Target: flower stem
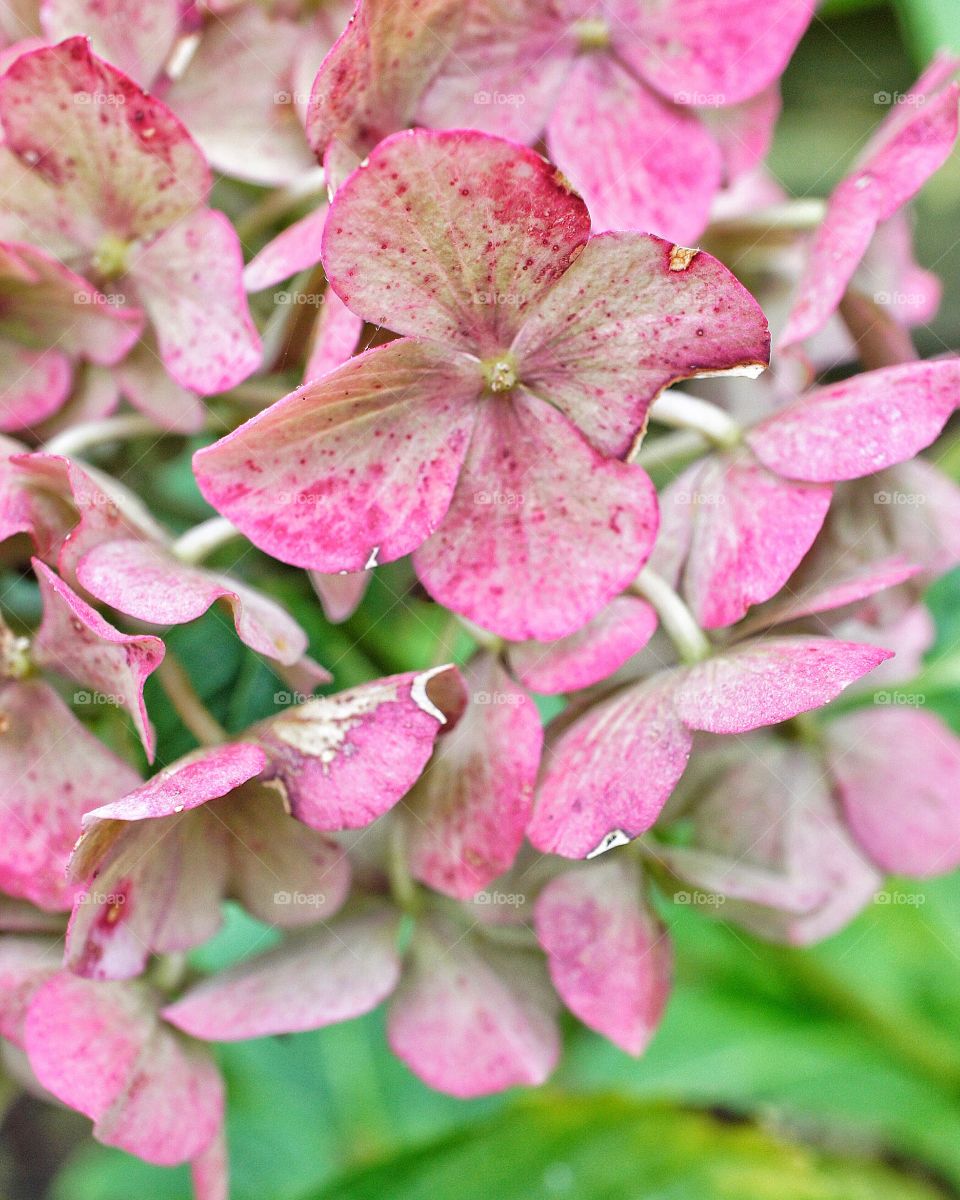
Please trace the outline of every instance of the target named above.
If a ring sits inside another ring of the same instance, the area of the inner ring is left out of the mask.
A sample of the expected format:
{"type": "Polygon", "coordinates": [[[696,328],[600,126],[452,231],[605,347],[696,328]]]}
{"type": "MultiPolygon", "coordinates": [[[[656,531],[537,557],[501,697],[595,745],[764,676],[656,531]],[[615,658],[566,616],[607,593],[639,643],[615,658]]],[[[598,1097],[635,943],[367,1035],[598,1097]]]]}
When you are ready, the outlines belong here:
{"type": "Polygon", "coordinates": [[[628,461],[642,467],[649,472],[662,468],[686,465],[690,461],[704,456],[711,449],[711,444],[699,433],[692,430],[680,430],[657,438],[649,443],[645,443],[629,455],[628,461]]]}
{"type": "Polygon", "coordinates": [[[126,440],[145,435],[162,435],[167,431],[161,430],[151,418],[139,413],[127,413],[112,417],[84,423],[63,431],[52,438],[42,448],[44,452],[57,455],[74,456],[102,443],[118,440],[126,440]]]}
{"type": "Polygon", "coordinates": [[[649,416],[653,420],[677,429],[696,432],[714,444],[726,448],[736,445],[742,437],[741,427],[730,415],[717,405],[674,389],[668,389],[659,395],[651,407],[649,416]]]}
{"type": "Polygon", "coordinates": [[[241,535],[239,530],[225,517],[214,517],[198,524],[179,537],[171,547],[173,554],[184,564],[191,565],[201,562],[222,545],[241,535]]]}
{"type": "Polygon", "coordinates": [[[648,567],[643,570],[630,588],[633,593],[648,601],[656,610],[662,626],[674,645],[681,660],[686,663],[695,663],[709,657],[712,652],[712,646],[688,607],[673,588],[660,576],[648,567]]]}
{"type": "Polygon", "coordinates": [[[228,740],[227,733],[202,702],[182,664],[168,651],[156,671],[156,676],[166,692],[171,703],[183,722],[201,745],[218,745],[228,740]]]}
{"type": "Polygon", "coordinates": [[[410,873],[407,849],[406,829],[401,815],[396,813],[389,835],[387,867],[392,897],[401,910],[409,914],[416,915],[421,907],[416,885],[410,873]]]}

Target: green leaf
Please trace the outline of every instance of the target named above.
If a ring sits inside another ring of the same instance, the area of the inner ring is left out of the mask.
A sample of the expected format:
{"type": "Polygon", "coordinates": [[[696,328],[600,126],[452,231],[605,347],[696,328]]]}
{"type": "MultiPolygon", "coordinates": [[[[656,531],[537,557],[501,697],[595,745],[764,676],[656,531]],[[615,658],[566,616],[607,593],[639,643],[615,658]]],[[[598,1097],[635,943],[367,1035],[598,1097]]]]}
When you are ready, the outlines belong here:
{"type": "Polygon", "coordinates": [[[939,1194],[923,1183],[869,1160],[843,1160],[781,1141],[754,1127],[722,1121],[708,1114],[632,1102],[615,1097],[545,1096],[526,1101],[486,1124],[352,1174],[309,1198],[313,1200],[487,1200],[548,1200],[559,1195],[584,1200],[780,1200],[931,1200],[939,1194]]]}

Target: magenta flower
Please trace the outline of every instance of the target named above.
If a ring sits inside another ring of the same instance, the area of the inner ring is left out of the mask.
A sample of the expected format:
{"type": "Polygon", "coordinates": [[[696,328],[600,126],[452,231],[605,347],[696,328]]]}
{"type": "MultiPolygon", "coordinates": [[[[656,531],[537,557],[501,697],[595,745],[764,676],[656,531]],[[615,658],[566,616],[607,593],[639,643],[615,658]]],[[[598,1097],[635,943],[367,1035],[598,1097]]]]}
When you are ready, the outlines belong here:
{"type": "Polygon", "coordinates": [[[85,276],[114,289],[147,312],[166,369],[180,387],[204,394],[225,390],[249,375],[259,362],[260,342],[247,310],[241,283],[242,263],[238,238],[224,216],[205,207],[211,184],[206,161],[174,114],[110,65],[92,55],[84,38],[72,38],[56,46],[22,54],[0,79],[0,120],[4,132],[3,165],[9,183],[3,201],[0,225],[17,238],[40,241],[85,276]]]}
{"type": "Polygon", "coordinates": [[[4,381],[0,399],[0,430],[31,429],[61,409],[71,393],[76,363],[85,360],[103,365],[115,364],[129,351],[139,335],[144,319],[136,309],[115,307],[107,296],[37,247],[15,243],[1,243],[0,252],[0,360],[4,381]]]}
{"type": "Polygon", "coordinates": [[[750,296],[716,260],[642,234],[611,234],[590,239],[587,209],[550,166],[531,152],[482,134],[413,132],[388,139],[335,196],[326,227],[324,262],[331,284],[356,314],[406,335],[364,355],[286,398],[195,458],[196,477],[205,496],[256,544],[282,560],[324,571],[355,571],[414,551],[417,571],[434,598],[507,637],[552,640],[583,625],[632,580],[649,553],[657,521],[653,493],[645,473],[620,461],[643,428],[650,402],[666,383],[700,373],[760,369],[766,359],[766,324],[750,296]],[[374,258],[365,249],[373,236],[379,249],[374,258]]]}
{"type": "Polygon", "coordinates": [[[775,95],[761,95],[777,81],[813,13],[813,0],[778,0],[774,3],[674,0],[653,6],[640,0],[567,0],[549,5],[532,0],[481,0],[460,13],[459,29],[449,21],[430,37],[422,29],[431,16],[412,11],[386,28],[375,4],[360,2],[354,22],[322,65],[315,87],[308,130],[319,154],[329,145],[334,172],[350,147],[361,157],[371,149],[369,130],[380,138],[414,119],[424,126],[475,128],[531,144],[545,132],[550,155],[584,195],[599,228],[645,229],[682,242],[697,238],[706,226],[711,203],[725,179],[752,166],[765,155],[778,106],[775,95]],[[407,49],[402,33],[412,34],[429,53],[425,67],[407,49]],[[379,87],[379,63],[390,62],[391,76],[379,87]],[[401,101],[387,85],[398,81],[401,101]],[[402,85],[420,79],[417,92],[402,85]]]}
{"type": "Polygon", "coordinates": [[[777,594],[811,548],[830,506],[833,482],[869,476],[911,458],[935,440],[956,407],[960,393],[960,363],[955,358],[932,362],[906,364],[868,373],[810,391],[771,414],[743,435],[743,445],[711,455],[687,470],[661,493],[662,535],[652,561],[659,573],[680,586],[698,621],[705,628],[721,628],[742,619],[749,607],[777,594]]]}
{"type": "Polygon", "coordinates": [[[391,677],[334,696],[313,699],[253,728],[245,741],[194,752],[116,801],[87,811],[72,867],[73,876],[87,885],[74,906],[67,941],[67,961],[73,970],[92,978],[129,978],[141,972],[148,955],[186,949],[208,939],[220,924],[219,900],[235,894],[254,916],[282,926],[298,926],[335,913],[345,899],[351,874],[346,853],[327,832],[364,826],[396,804],[417,780],[443,727],[457,719],[464,703],[456,669],[440,667],[431,672],[391,677]],[[289,903],[293,895],[315,896],[315,903],[289,903]]]}
{"type": "MultiPolygon", "coordinates": [[[[779,341],[783,347],[805,340],[822,329],[841,302],[878,229],[882,229],[946,161],[957,138],[959,84],[950,81],[956,73],[960,60],[942,55],[924,74],[901,104],[896,105],[871,140],[856,169],[845,178],[831,196],[826,215],[815,236],[789,319],[779,341]]],[[[885,304],[883,280],[871,290],[885,304]]]]}

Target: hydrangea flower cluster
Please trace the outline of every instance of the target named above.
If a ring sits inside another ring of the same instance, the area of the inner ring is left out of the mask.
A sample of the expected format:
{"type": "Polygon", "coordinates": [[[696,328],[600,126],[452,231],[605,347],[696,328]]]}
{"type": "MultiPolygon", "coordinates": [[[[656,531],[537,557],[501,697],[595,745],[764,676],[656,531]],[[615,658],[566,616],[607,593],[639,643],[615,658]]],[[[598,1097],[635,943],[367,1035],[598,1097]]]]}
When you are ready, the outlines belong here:
{"type": "Polygon", "coordinates": [[[0,538],[15,597],[0,630],[0,1024],[11,1073],[92,1119],[94,1137],[157,1164],[191,1163],[197,1200],[227,1197],[223,1084],[210,1043],[322,1028],[386,1005],[391,1049],[428,1085],[463,1098],[546,1080],[560,1057],[560,1006],[631,1054],[642,1054],[670,997],[670,899],[715,898],[702,909],[769,939],[805,945],[839,930],[872,898],[887,871],[927,877],[960,866],[960,741],[930,712],[873,704],[872,684],[909,681],[933,638],[922,592],[960,559],[960,490],[920,453],[934,444],[960,400],[960,358],[916,359],[909,330],[936,310],[937,282],[913,261],[905,206],[950,153],[957,135],[959,62],[938,58],[823,206],[791,203],[763,165],[778,110],[777,81],[812,15],[813,0],[553,0],[364,0],[287,6],[271,17],[256,4],[46,0],[5,21],[0,79],[0,289],[0,538]],[[330,629],[353,615],[378,567],[405,558],[405,589],[450,615],[433,661],[343,689],[325,650],[261,581],[310,578],[330,629]],[[202,705],[167,636],[215,606],[247,649],[302,698],[228,734],[202,705]],[[161,453],[193,434],[195,484],[217,514],[193,528],[137,491],[137,456],[161,453]],[[268,951],[205,975],[190,953],[216,935],[228,900],[283,936],[268,951]],[[143,697],[151,675],[197,747],[169,762],[143,697]],[[244,539],[233,573],[205,564],[228,539],[244,539]]]}

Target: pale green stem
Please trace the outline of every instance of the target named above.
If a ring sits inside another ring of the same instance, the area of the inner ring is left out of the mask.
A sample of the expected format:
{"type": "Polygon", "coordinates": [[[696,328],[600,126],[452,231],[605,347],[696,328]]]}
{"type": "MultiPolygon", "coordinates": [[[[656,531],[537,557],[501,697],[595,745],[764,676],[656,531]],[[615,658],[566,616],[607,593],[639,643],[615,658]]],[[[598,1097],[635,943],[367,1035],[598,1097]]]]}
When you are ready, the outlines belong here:
{"type": "Polygon", "coordinates": [[[717,405],[674,389],[668,389],[657,397],[650,409],[649,419],[676,429],[691,431],[700,435],[712,443],[726,448],[737,444],[742,436],[742,428],[731,416],[717,405]]]}
{"type": "Polygon", "coordinates": [[[660,576],[648,567],[643,570],[631,586],[631,591],[649,602],[657,612],[661,625],[675,647],[681,660],[686,663],[698,662],[710,656],[712,647],[690,610],[674,589],[660,576]]]}
{"type": "Polygon", "coordinates": [[[168,649],[166,654],[156,671],[156,675],[175,710],[186,727],[202,745],[218,745],[228,740],[228,734],[208,710],[196,692],[190,679],[183,667],[168,649]]]}
{"type": "Polygon", "coordinates": [[[183,563],[193,565],[202,561],[222,545],[241,535],[239,530],[225,517],[213,517],[193,527],[178,538],[171,547],[173,554],[183,563]]]}
{"type": "Polygon", "coordinates": [[[127,440],[146,435],[162,436],[166,431],[160,429],[152,419],[140,413],[128,413],[112,417],[84,423],[63,431],[52,438],[42,447],[44,452],[57,455],[75,456],[90,448],[107,442],[127,440]]]}

